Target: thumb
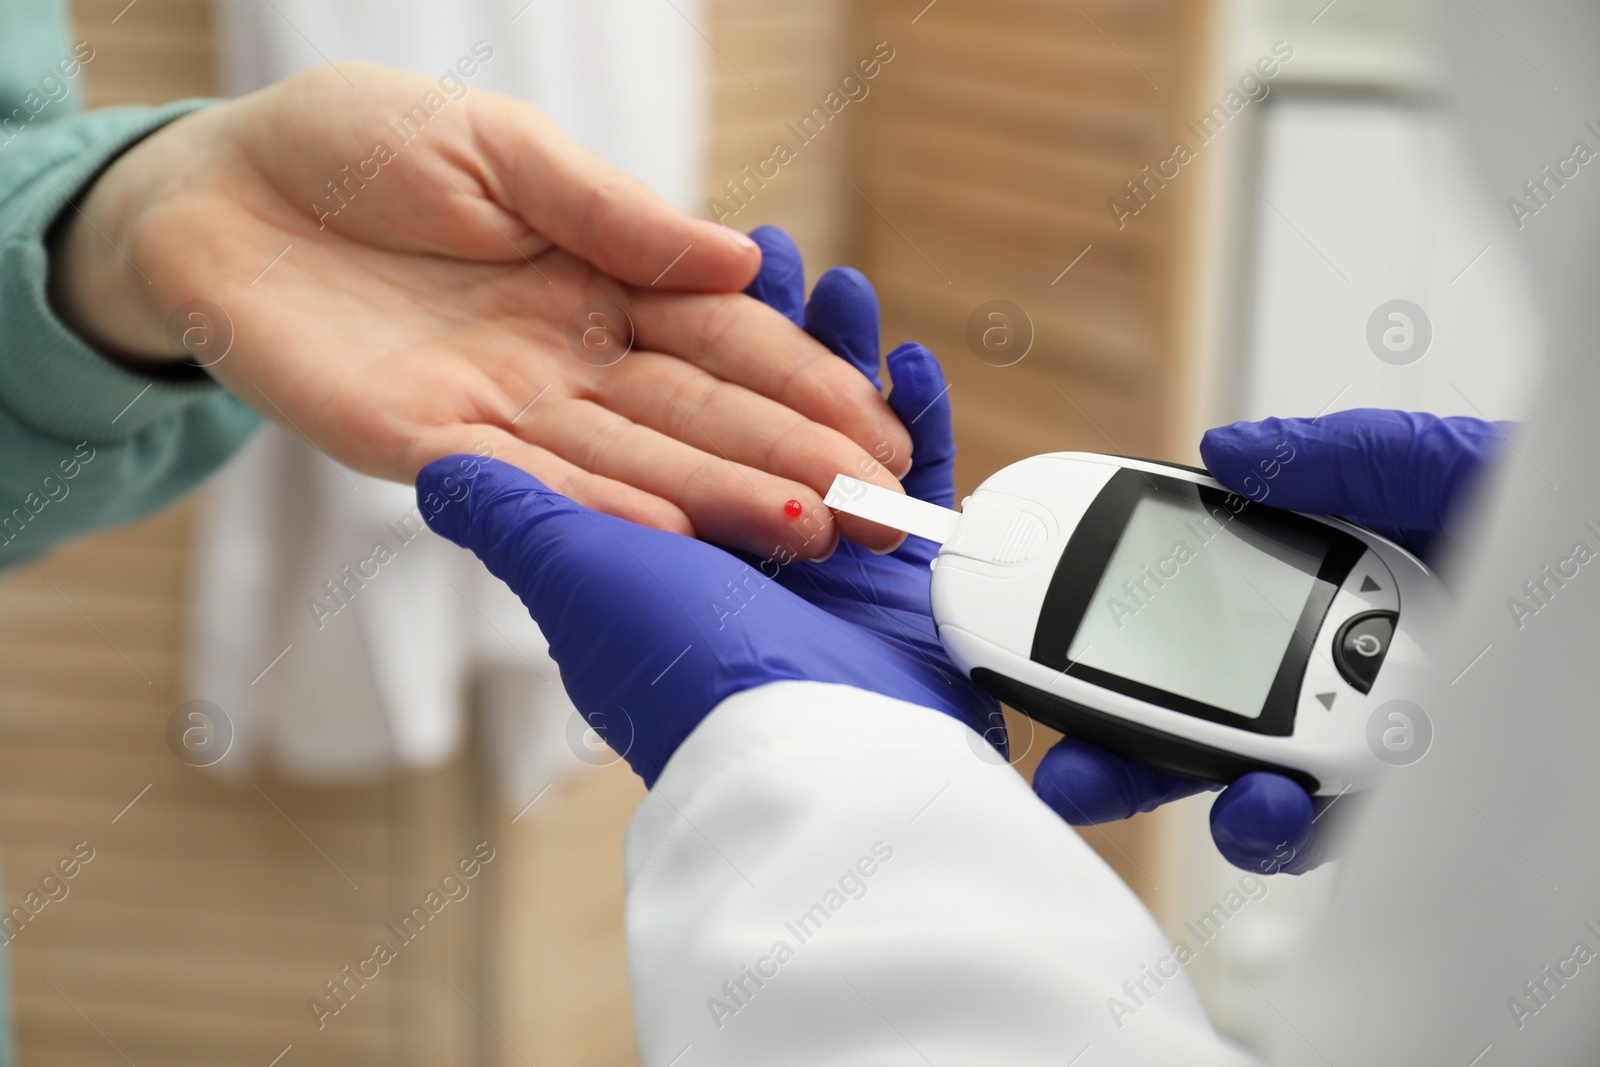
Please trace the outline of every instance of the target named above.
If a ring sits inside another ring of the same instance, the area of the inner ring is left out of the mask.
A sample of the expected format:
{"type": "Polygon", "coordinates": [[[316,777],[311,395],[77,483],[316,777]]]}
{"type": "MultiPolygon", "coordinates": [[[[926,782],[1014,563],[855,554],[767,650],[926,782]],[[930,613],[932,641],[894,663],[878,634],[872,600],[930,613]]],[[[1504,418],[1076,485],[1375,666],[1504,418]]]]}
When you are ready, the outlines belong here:
{"type": "Polygon", "coordinates": [[[697,673],[679,672],[672,680],[680,686],[644,689],[640,672],[656,672],[683,646],[668,647],[685,628],[680,597],[652,580],[651,550],[678,543],[699,545],[690,539],[639,526],[588,509],[552,491],[526,472],[500,461],[458,455],[440,459],[423,468],[417,479],[418,502],[430,529],[472,552],[519,597],[547,638],[569,697],[590,725],[650,783],[696,719],[689,715],[674,732],[661,726],[669,711],[708,710],[716,700],[693,691],[697,673]]]}
{"type": "Polygon", "coordinates": [[[562,533],[594,513],[550,489],[532,475],[505,462],[468,455],[453,455],[431,462],[417,476],[418,505],[429,528],[459,546],[473,551],[494,575],[513,589],[538,619],[535,602],[544,577],[543,557],[553,543],[562,539],[562,533]]]}
{"type": "Polygon", "coordinates": [[[417,475],[418,504],[430,529],[471,552],[517,595],[551,643],[551,650],[580,709],[589,709],[577,696],[589,675],[605,675],[629,654],[646,659],[655,652],[661,634],[683,630],[681,602],[687,593],[654,576],[663,558],[677,564],[674,574],[693,576],[694,570],[682,556],[704,547],[691,539],[640,526],[584,507],[551,489],[521,469],[501,461],[458,454],[432,462],[417,475]]]}
{"type": "Polygon", "coordinates": [[[416,481],[421,510],[431,529],[472,552],[519,596],[548,639],[569,697],[592,726],[612,743],[611,725],[622,722],[626,740],[620,752],[650,785],[682,739],[725,697],[770,679],[802,676],[775,641],[752,638],[781,628],[786,637],[796,624],[788,601],[772,592],[753,600],[748,627],[724,627],[729,611],[716,602],[751,570],[715,546],[592,511],[549,489],[524,471],[500,461],[457,455],[424,466],[416,481]],[[767,631],[758,630],[755,620],[771,615],[767,631]]]}
{"type": "Polygon", "coordinates": [[[1034,792],[1070,824],[1083,826],[1124,819],[1169,802],[1211,788],[1208,783],[1124,759],[1094,745],[1068,737],[1063,739],[1047,752],[1034,774],[1034,792]]]}
{"type": "Polygon", "coordinates": [[[1268,772],[1252,772],[1241,777],[1224,791],[1213,804],[1210,815],[1211,833],[1219,851],[1236,868],[1270,874],[1280,870],[1299,874],[1314,834],[1315,805],[1304,789],[1290,779],[1268,772]]]}

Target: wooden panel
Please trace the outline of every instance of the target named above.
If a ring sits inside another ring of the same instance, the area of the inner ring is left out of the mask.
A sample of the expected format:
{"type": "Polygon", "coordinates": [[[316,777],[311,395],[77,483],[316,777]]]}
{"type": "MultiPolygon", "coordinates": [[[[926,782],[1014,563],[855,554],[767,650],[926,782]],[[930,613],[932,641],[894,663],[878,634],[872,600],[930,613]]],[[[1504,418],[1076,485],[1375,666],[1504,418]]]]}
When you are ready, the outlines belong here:
{"type": "Polygon", "coordinates": [[[503,911],[503,926],[496,933],[507,950],[502,956],[504,1046],[499,1063],[504,1067],[525,1067],[526,1063],[617,1067],[638,1062],[628,989],[621,917],[624,903],[622,841],[627,822],[645,793],[641,781],[621,762],[555,788],[522,817],[498,832],[510,844],[504,885],[515,887],[517,902],[503,911]]]}
{"type": "MultiPolygon", "coordinates": [[[[456,1064],[484,1062],[483,1021],[466,998],[487,1003],[480,914],[495,899],[492,863],[476,881],[474,894],[446,909],[411,942],[320,1031],[307,1002],[345,967],[367,957],[378,939],[398,940],[383,924],[404,915],[475,842],[483,824],[479,781],[467,765],[364,787],[308,788],[270,779],[234,788],[178,761],[165,745],[166,720],[177,705],[192,508],[180,507],[132,527],[87,539],[0,581],[0,851],[7,909],[17,907],[78,841],[88,841],[95,855],[50,903],[14,932],[8,951],[21,1063],[117,1067],[128,1063],[263,1066],[291,1046],[285,1065],[456,1064]]],[[[98,52],[84,74],[90,105],[154,102],[213,92],[207,0],[85,0],[74,7],[78,31],[98,52]]]]}
{"type": "MultiPolygon", "coordinates": [[[[1175,336],[1180,214],[1187,204],[1179,180],[1157,192],[1150,207],[1121,228],[1107,205],[1146,167],[1166,157],[1192,101],[1207,5],[1179,0],[1008,0],[873,0],[858,7],[846,52],[885,39],[897,50],[862,111],[849,176],[861,191],[848,200],[851,260],[864,268],[883,298],[885,348],[910,338],[924,341],[940,356],[949,378],[958,442],[957,484],[963,494],[1001,466],[1040,452],[1072,449],[1179,458],[1190,450],[1170,434],[1173,391],[1183,379],[1181,339],[1175,336]],[[968,347],[968,324],[980,306],[1001,298],[1021,307],[1032,327],[1032,347],[1018,363],[1000,367],[968,347]]],[[[1159,836],[1149,816],[1083,833],[1145,900],[1156,904],[1159,836]]],[[[1018,769],[1028,775],[1055,735],[1041,729],[1018,769]]],[[[1030,732],[1027,721],[1012,717],[1021,750],[1030,732]]]]}
{"type": "Polygon", "coordinates": [[[211,96],[217,93],[213,61],[211,3],[205,0],[69,0],[78,35],[96,48],[95,58],[85,69],[90,104],[97,107],[142,103],[161,103],[185,98],[211,96]]]}
{"type": "Polygon", "coordinates": [[[178,761],[165,746],[166,720],[178,702],[178,656],[191,512],[179,507],[133,528],[87,539],[0,584],[0,859],[4,863],[7,907],[16,907],[78,841],[87,841],[95,855],[66,886],[68,892],[17,929],[9,949],[22,1062],[101,1064],[144,1062],[261,1065],[292,1043],[296,1063],[450,1063],[479,1038],[477,1017],[443,982],[447,976],[470,996],[480,991],[465,950],[477,940],[471,895],[436,920],[319,1032],[307,1002],[346,965],[366,957],[388,921],[405,914],[474,842],[476,789],[459,769],[367,787],[311,789],[269,780],[236,789],[178,761]]]}
{"type": "Polygon", "coordinates": [[[705,213],[745,232],[766,223],[780,225],[794,237],[806,259],[810,276],[843,259],[850,242],[844,201],[852,194],[845,180],[852,143],[852,124],[859,124],[861,107],[853,105],[809,144],[802,145],[784,126],[817,106],[858,57],[847,49],[844,34],[846,5],[840,0],[815,0],[801,5],[783,0],[708,0],[714,114],[707,177],[707,196],[737,213],[728,216],[708,208],[705,213]],[[744,169],[770,157],[778,140],[794,147],[797,157],[762,186],[748,185],[745,201],[730,198],[723,183],[744,181],[744,169]]]}
{"type": "Polygon", "coordinates": [[[886,339],[924,339],[942,355],[949,374],[963,455],[957,476],[966,489],[998,465],[1046,448],[1083,448],[1154,455],[1163,454],[1163,386],[1176,355],[1170,336],[1175,195],[1161,197],[1126,228],[1119,228],[1107,202],[1169,150],[1189,91],[1198,5],[1156,0],[1133,4],[1088,0],[1073,4],[940,0],[935,4],[880,0],[865,6],[859,40],[889,40],[898,51],[866,113],[870,129],[851,171],[863,194],[853,207],[861,257],[884,294],[886,339]],[[991,367],[968,349],[966,321],[978,306],[997,297],[1015,302],[1031,319],[1036,339],[1025,360],[1012,367],[991,367]]]}

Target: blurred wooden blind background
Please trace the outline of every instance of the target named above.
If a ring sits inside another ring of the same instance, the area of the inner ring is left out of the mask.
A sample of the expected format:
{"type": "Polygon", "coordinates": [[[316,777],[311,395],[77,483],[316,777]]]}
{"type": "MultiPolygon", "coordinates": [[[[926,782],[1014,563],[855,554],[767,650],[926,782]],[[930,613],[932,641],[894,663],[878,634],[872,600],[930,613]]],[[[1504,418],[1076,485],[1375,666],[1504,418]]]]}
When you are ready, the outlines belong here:
{"type": "MultiPolygon", "coordinates": [[[[21,1062],[82,1067],[119,1064],[238,1065],[298,1064],[625,1064],[634,1062],[621,943],[621,833],[640,787],[620,764],[556,790],[520,820],[481,790],[475,759],[380,786],[328,790],[268,781],[233,790],[176,761],[165,748],[164,725],[177,702],[191,509],[182,506],[137,526],[88,539],[0,583],[0,854],[9,906],[79,839],[97,849],[62,903],[48,905],[11,946],[21,1062]],[[305,1003],[481,838],[499,853],[474,889],[319,1033],[305,1003]]],[[[743,230],[770,221],[795,233],[811,270],[848,262],[868,272],[883,296],[885,343],[923,339],[945,360],[957,415],[962,491],[1002,464],[1039,451],[1073,448],[1161,455],[1181,450],[1163,434],[1183,367],[1173,328],[1181,278],[1181,188],[1119,232],[1105,202],[1169,149],[1198,59],[1203,5],[1175,0],[904,0],[709,0],[702,25],[715,86],[707,197],[761,159],[881,40],[895,51],[869,88],[727,221],[743,230]],[[1022,306],[1036,330],[1031,352],[1015,366],[990,366],[967,348],[967,321],[979,305],[998,297],[1022,306]]],[[[91,103],[152,102],[215,91],[206,0],[76,0],[75,22],[99,53],[85,74],[91,103]]],[[[1136,821],[1087,836],[1147,899],[1151,840],[1136,821]]],[[[1038,736],[1024,764],[1031,765],[1048,742],[1038,736]]]]}
{"type": "MultiPolygon", "coordinates": [[[[0,583],[0,848],[7,905],[14,905],[76,840],[90,841],[96,857],[14,940],[10,952],[20,1061],[53,1067],[266,1065],[282,1054],[281,1066],[496,1063],[498,1038],[481,1020],[498,986],[485,928],[508,851],[468,764],[371,786],[309,789],[271,780],[233,789],[175,759],[165,744],[166,720],[178,703],[192,507],[183,505],[136,526],[87,539],[0,583]],[[398,919],[483,838],[500,849],[463,903],[451,905],[366,986],[319,1032],[308,1004],[344,967],[368,956],[388,921],[398,919]]],[[[206,0],[81,0],[73,5],[75,30],[98,51],[84,75],[91,106],[214,95],[210,16],[206,0]]]]}
{"type": "Polygon", "coordinates": [[[1179,280],[1177,211],[1185,192],[1181,180],[1157,194],[1151,208],[1120,230],[1107,206],[1148,165],[1168,156],[1181,124],[1198,66],[1201,5],[1193,0],[938,0],[873,0],[862,7],[863,40],[888,40],[899,54],[866,105],[851,166],[854,251],[882,293],[887,338],[923,340],[941,356],[949,377],[962,453],[957,480],[967,490],[998,467],[1032,454],[1067,448],[1161,456],[1178,446],[1162,437],[1179,355],[1171,328],[1179,280]],[[1033,325],[1032,349],[1013,366],[995,366],[973,354],[966,335],[971,313],[994,298],[1021,306],[1033,325]]]}
{"type": "MultiPolygon", "coordinates": [[[[1182,287],[1181,210],[1194,190],[1178,181],[1157,192],[1150,207],[1119,229],[1108,203],[1170,151],[1192,98],[1201,62],[1201,0],[938,0],[870,0],[859,9],[866,40],[890,42],[898,55],[868,106],[850,165],[855,191],[848,201],[861,265],[883,296],[885,345],[913,338],[931,346],[946,368],[958,442],[957,491],[964,495],[996,469],[1037,453],[1069,449],[1179,459],[1187,450],[1170,436],[1184,374],[1176,325],[1182,287]],[[972,342],[985,328],[1010,331],[998,353],[972,342]],[[1013,305],[997,318],[978,311],[999,299],[1013,305]]],[[[1137,893],[1159,912],[1160,814],[1080,831],[1137,893]]],[[[1008,711],[1014,762],[1027,777],[1058,735],[1008,711]]]]}
{"type": "MultiPolygon", "coordinates": [[[[1184,459],[1190,447],[1173,437],[1187,370],[1177,325],[1186,288],[1183,213],[1196,191],[1190,174],[1157,192],[1150,207],[1120,230],[1107,204],[1154,162],[1167,157],[1196,93],[1207,4],[1194,0],[892,0],[800,5],[773,0],[718,0],[715,45],[718,117],[707,198],[739,209],[727,222],[746,230],[767,222],[789,229],[807,257],[808,276],[840,262],[862,268],[881,295],[885,351],[904,340],[922,340],[942,359],[950,384],[958,439],[957,488],[961,494],[1007,463],[1042,452],[1076,449],[1184,459]],[[968,340],[969,322],[982,305],[1004,299],[1022,310],[1012,343],[1032,346],[1017,363],[977,355],[968,340]],[[794,129],[882,41],[894,56],[814,139],[802,145],[794,129]],[[744,166],[770,157],[776,140],[790,144],[797,157],[762,187],[744,181],[744,166]],[[727,196],[727,181],[748,192],[740,204],[727,196]]],[[[1086,837],[1147,901],[1156,904],[1154,819],[1140,818],[1084,832],[1086,837]]],[[[1056,735],[1012,715],[1019,769],[1028,774],[1056,735]]]]}

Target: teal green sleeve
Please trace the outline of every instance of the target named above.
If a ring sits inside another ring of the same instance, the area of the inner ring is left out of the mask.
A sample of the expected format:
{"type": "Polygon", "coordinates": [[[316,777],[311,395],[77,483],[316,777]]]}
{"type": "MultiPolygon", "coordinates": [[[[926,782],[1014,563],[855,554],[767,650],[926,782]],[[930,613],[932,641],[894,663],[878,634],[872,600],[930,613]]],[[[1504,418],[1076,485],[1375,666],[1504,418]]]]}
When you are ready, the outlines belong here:
{"type": "Polygon", "coordinates": [[[47,298],[49,267],[47,234],[111,160],[147,134],[204,103],[188,102],[158,109],[114,109],[74,115],[69,96],[53,102],[39,88],[39,80],[66,52],[36,52],[31,62],[42,74],[17,76],[27,62],[5,36],[24,5],[46,24],[33,37],[47,43],[58,31],[51,5],[0,0],[0,109],[0,140],[0,569],[33,559],[68,538],[150,514],[197,486],[244,442],[259,418],[204,375],[164,379],[142,375],[111,362],[72,333],[56,315],[47,298]]]}

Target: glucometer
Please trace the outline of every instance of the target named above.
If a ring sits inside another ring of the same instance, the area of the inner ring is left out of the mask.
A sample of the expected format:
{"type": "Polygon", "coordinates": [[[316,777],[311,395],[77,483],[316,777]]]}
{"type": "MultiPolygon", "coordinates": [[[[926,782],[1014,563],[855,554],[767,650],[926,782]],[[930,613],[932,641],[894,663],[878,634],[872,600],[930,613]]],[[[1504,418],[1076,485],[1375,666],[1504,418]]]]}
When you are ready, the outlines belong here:
{"type": "Polygon", "coordinates": [[[1023,460],[992,475],[954,511],[840,475],[825,499],[830,507],[940,543],[931,578],[931,604],[940,640],[957,666],[988,692],[1045,725],[1140,762],[1225,784],[1254,769],[1285,774],[1314,794],[1331,795],[1371,785],[1387,767],[1368,740],[1369,719],[1388,702],[1413,696],[1429,661],[1415,635],[1446,597],[1438,579],[1412,554],[1369,530],[1332,518],[1308,516],[1249,501],[1194,468],[1087,453],[1054,453],[1023,460]]]}

